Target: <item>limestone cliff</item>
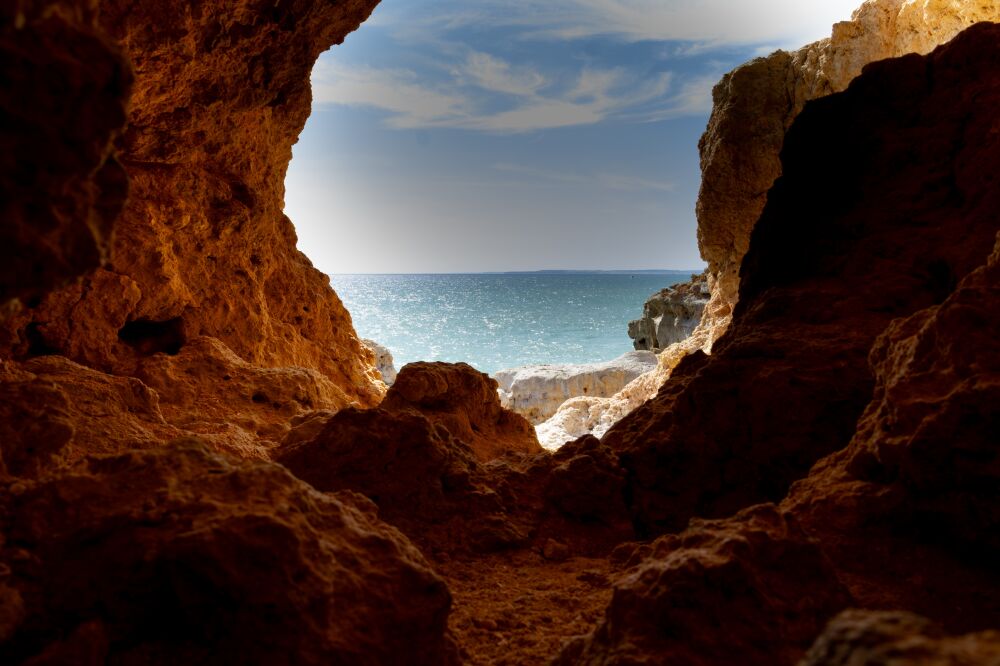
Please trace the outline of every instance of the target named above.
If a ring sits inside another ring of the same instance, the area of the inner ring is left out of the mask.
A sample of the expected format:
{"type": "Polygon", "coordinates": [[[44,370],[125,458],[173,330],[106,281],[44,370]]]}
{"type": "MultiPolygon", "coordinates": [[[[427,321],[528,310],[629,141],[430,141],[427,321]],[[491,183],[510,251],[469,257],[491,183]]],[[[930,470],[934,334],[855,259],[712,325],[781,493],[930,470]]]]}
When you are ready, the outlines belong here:
{"type": "Polygon", "coordinates": [[[647,351],[636,351],[627,353],[610,361],[586,364],[544,365],[525,366],[499,371],[494,376],[498,383],[501,400],[504,406],[528,418],[532,423],[537,424],[552,416],[567,400],[577,396],[609,397],[617,393],[634,379],[656,368],[658,362],[654,353],[647,351]]]}
{"type": "Polygon", "coordinates": [[[644,304],[642,318],[629,322],[627,332],[636,350],[650,350],[659,351],[673,344],[682,342],[692,334],[700,322],[709,294],[706,275],[694,275],[691,280],[662,290],[652,295],[644,304]]]}

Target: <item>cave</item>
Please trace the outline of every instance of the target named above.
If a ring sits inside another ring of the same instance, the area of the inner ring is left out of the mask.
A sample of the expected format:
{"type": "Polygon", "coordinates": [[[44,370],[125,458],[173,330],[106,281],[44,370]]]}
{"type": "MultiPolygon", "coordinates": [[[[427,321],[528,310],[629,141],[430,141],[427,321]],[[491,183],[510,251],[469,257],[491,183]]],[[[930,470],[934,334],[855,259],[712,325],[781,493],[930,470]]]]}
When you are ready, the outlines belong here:
{"type": "Polygon", "coordinates": [[[712,297],[692,342],[640,395],[628,396],[607,434],[582,436],[553,453],[542,451],[530,422],[501,406],[494,381],[465,364],[410,363],[387,389],[326,278],[296,249],[293,223],[281,212],[285,170],[310,110],[309,75],[318,55],[364,23],[375,0],[247,0],[228,6],[198,2],[20,0],[0,10],[0,393],[0,662],[14,664],[327,664],[778,664],[915,663],[993,663],[1000,659],[998,444],[1000,293],[999,189],[1000,15],[990,4],[869,0],[827,40],[753,61],[722,77],[701,149],[703,176],[697,219],[712,297]]]}

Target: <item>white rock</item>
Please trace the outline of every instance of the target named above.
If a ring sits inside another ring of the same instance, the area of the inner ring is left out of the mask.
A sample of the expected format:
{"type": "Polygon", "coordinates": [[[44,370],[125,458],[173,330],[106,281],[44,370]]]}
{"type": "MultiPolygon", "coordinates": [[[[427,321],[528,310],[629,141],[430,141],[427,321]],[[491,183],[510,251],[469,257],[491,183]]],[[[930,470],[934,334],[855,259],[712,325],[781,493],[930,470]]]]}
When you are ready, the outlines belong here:
{"type": "Polygon", "coordinates": [[[550,417],[568,400],[578,397],[609,397],[617,393],[633,380],[657,367],[657,356],[651,351],[633,351],[611,361],[590,364],[534,365],[503,370],[493,375],[499,385],[498,390],[503,406],[524,416],[535,425],[550,417]]]}
{"type": "Polygon", "coordinates": [[[383,382],[387,385],[392,385],[396,378],[397,372],[394,366],[394,360],[392,355],[388,348],[370,339],[361,339],[360,342],[374,353],[376,357],[376,366],[382,378],[383,382]]]}

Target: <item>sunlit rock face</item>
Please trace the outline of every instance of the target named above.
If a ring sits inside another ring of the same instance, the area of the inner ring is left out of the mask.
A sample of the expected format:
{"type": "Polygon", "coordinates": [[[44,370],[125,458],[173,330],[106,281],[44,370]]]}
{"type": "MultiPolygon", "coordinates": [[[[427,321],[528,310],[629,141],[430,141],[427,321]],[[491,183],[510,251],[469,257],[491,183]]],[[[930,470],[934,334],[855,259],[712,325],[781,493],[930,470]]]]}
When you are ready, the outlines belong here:
{"type": "MultiPolygon", "coordinates": [[[[6,358],[24,359],[42,354],[60,354],[93,369],[120,375],[143,375],[153,354],[182,355],[193,344],[199,351],[176,363],[189,390],[161,392],[164,415],[173,421],[167,405],[176,395],[178,410],[188,411],[191,393],[209,394],[249,366],[294,374],[315,373],[295,396],[310,404],[295,409],[375,405],[385,390],[373,366],[374,357],[356,338],[350,317],[322,274],[296,249],[294,228],[283,214],[284,176],[293,145],[310,112],[309,74],[317,55],[362,23],[376,3],[372,0],[330,3],[249,1],[216,5],[180,0],[165,2],[101,2],[99,12],[82,3],[17,3],[9,10],[1,48],[43,54],[20,63],[27,72],[9,80],[16,84],[43,67],[59,68],[75,98],[46,99],[40,74],[30,90],[37,100],[6,96],[31,108],[14,116],[28,129],[12,135],[11,156],[17,160],[27,152],[47,161],[28,192],[3,201],[12,211],[3,232],[15,242],[15,256],[33,257],[31,266],[4,260],[4,267],[45,288],[103,265],[69,286],[44,294],[4,279],[5,297],[21,295],[25,307],[2,323],[0,345],[6,358]],[[205,347],[216,349],[208,366],[197,367],[205,347]],[[109,143],[119,133],[117,157],[109,143]],[[57,114],[82,109],[70,119],[57,114]]],[[[290,403],[264,387],[262,393],[284,405],[250,420],[243,436],[251,439],[287,420],[290,403]]],[[[253,390],[236,400],[219,402],[208,422],[239,421],[253,390]]],[[[302,381],[292,376],[277,380],[286,385],[302,381]]],[[[27,170],[29,162],[3,168],[27,170]]]]}
{"type": "Polygon", "coordinates": [[[581,396],[607,398],[617,393],[633,380],[657,367],[656,355],[649,351],[637,351],[627,353],[611,361],[583,364],[548,364],[524,366],[500,371],[494,375],[499,385],[500,398],[504,406],[526,417],[533,423],[538,424],[550,417],[570,398],[581,396]]]}

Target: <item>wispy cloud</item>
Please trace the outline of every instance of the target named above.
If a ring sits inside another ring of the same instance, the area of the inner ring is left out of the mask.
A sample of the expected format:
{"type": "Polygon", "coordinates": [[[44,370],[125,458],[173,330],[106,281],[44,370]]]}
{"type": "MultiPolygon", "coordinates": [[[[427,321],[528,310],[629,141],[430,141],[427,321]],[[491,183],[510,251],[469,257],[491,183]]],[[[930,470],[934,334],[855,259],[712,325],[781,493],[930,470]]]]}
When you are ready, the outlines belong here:
{"type": "Polygon", "coordinates": [[[497,163],[492,167],[498,171],[524,176],[536,181],[546,181],[564,184],[575,185],[596,186],[601,188],[627,192],[653,191],[668,192],[675,190],[675,184],[663,181],[657,181],[630,175],[604,172],[591,174],[550,170],[524,165],[508,163],[497,163]]]}
{"type": "Polygon", "coordinates": [[[436,84],[421,79],[414,72],[363,67],[346,67],[330,61],[321,61],[312,74],[315,103],[373,107],[388,113],[387,124],[396,129],[449,128],[497,132],[520,132],[599,123],[609,118],[622,117],[644,108],[647,115],[667,112],[662,107],[665,102],[679,115],[704,112],[686,102],[684,85],[675,99],[665,97],[671,88],[672,75],[666,72],[640,79],[623,69],[582,69],[571,86],[555,86],[540,72],[529,67],[517,67],[492,55],[473,51],[461,66],[452,68],[450,79],[436,84]],[[483,99],[482,90],[495,95],[497,99],[483,99]]]}
{"type": "Polygon", "coordinates": [[[445,31],[472,25],[518,27],[521,38],[572,39],[602,35],[613,36],[626,41],[679,41],[702,42],[717,46],[773,43],[788,47],[794,47],[829,35],[833,22],[848,19],[862,0],[755,0],[555,0],[477,0],[457,12],[452,4],[441,2],[424,3],[418,15],[406,15],[406,30],[412,34],[421,31],[445,31]]]}
{"type": "Polygon", "coordinates": [[[467,115],[468,98],[448,91],[432,89],[418,79],[413,72],[380,69],[354,66],[346,67],[328,60],[320,60],[314,68],[312,82],[314,103],[377,107],[390,113],[389,125],[400,128],[426,126],[452,119],[459,119],[467,115]]]}

